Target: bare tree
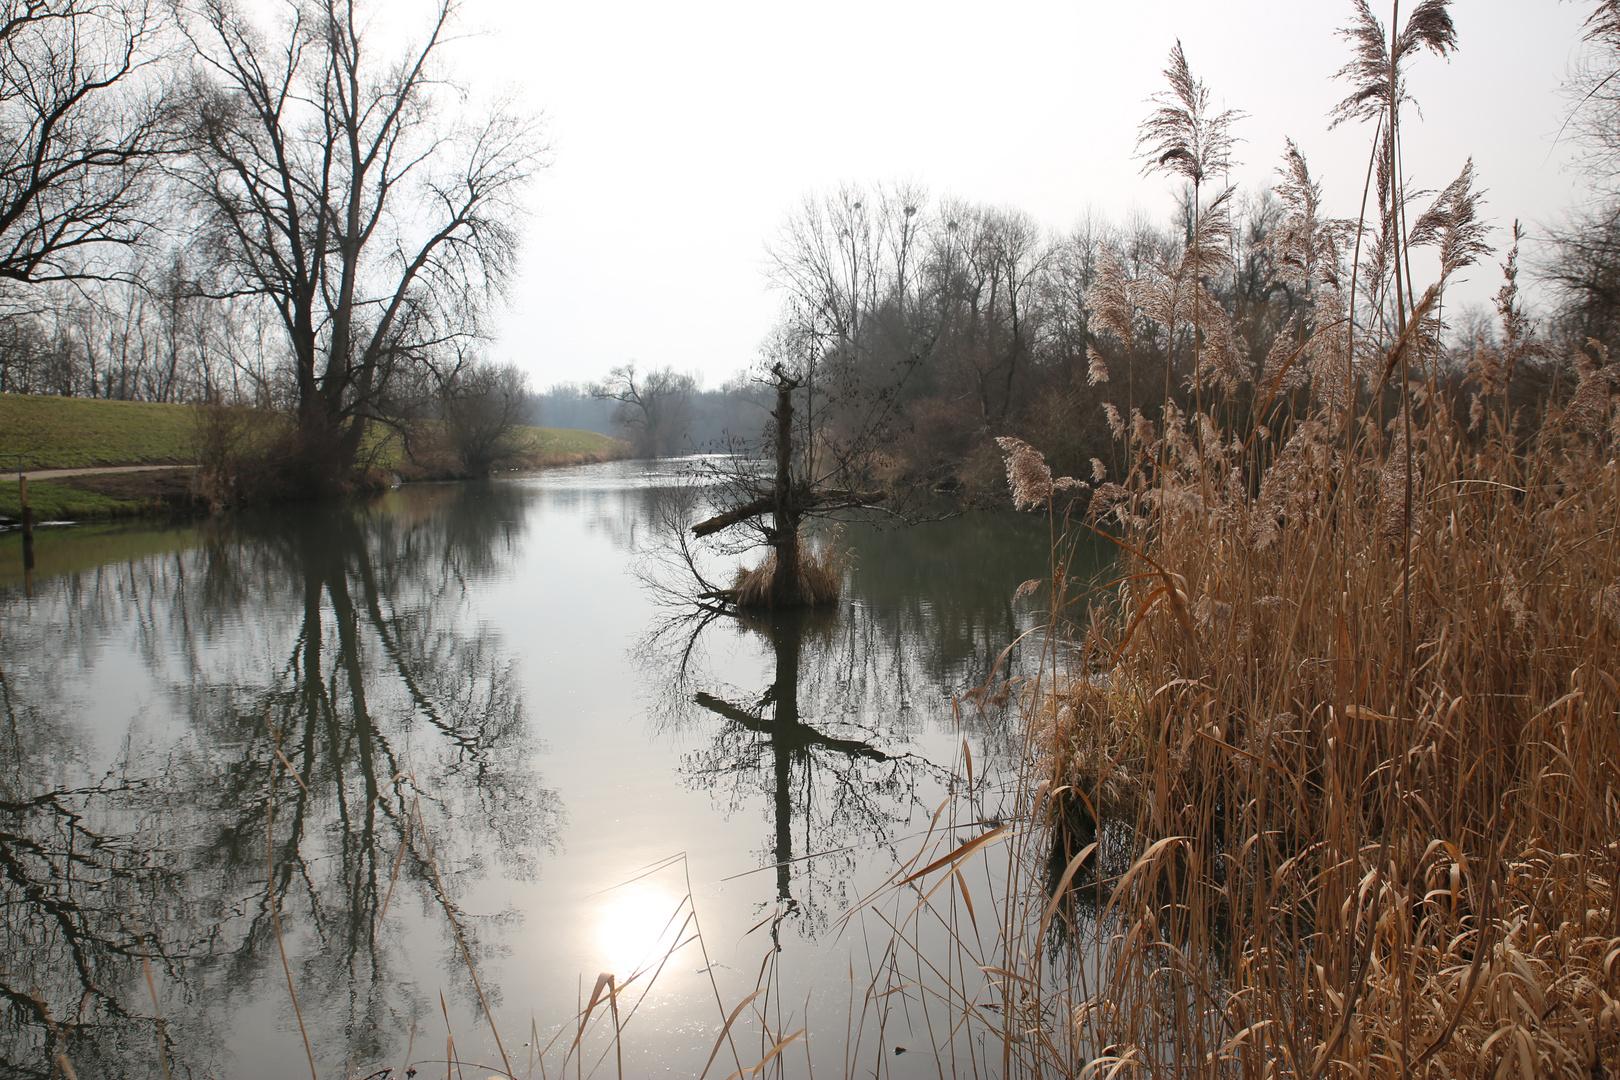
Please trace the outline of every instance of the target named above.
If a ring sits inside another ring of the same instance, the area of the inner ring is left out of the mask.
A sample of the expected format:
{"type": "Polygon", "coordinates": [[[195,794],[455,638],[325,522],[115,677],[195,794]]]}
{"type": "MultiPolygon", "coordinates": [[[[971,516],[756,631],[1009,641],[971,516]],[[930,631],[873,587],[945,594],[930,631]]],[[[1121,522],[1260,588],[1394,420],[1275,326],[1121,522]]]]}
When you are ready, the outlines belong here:
{"type": "Polygon", "coordinates": [[[942,329],[968,376],[983,422],[1005,425],[1013,403],[1014,385],[1033,359],[1035,293],[1052,268],[1052,250],[1032,217],[1020,211],[955,203],[947,207],[948,225],[936,240],[930,266],[937,290],[942,329]]]}
{"type": "Polygon", "coordinates": [[[662,458],[684,449],[691,416],[691,397],[698,389],[697,379],[689,374],[676,372],[670,367],[639,373],[634,362],[612,370],[606,380],[591,387],[590,392],[593,397],[618,403],[613,415],[614,422],[625,431],[638,456],[662,458]]]}
{"type": "Polygon", "coordinates": [[[517,449],[513,435],[529,406],[525,373],[514,364],[499,365],[475,359],[456,370],[440,389],[442,419],[446,441],[460,459],[464,470],[473,475],[484,475],[503,462],[511,460],[517,449]]]}
{"type": "Polygon", "coordinates": [[[810,455],[794,442],[794,395],[804,384],[779,364],[771,370],[777,398],[768,433],[774,446],[774,476],[767,477],[759,471],[757,458],[735,458],[729,466],[719,466],[723,501],[731,503],[728,509],[691,527],[694,537],[703,538],[743,524],[755,530],[772,552],[767,561],[744,577],[738,587],[727,590],[708,589],[700,598],[745,607],[780,609],[811,607],[836,601],[839,585],[826,561],[818,562],[804,550],[802,530],[806,517],[875,505],[887,499],[886,491],[861,492],[832,488],[817,482],[810,472],[810,455]]]}
{"type": "Polygon", "coordinates": [[[935,337],[913,294],[923,269],[919,251],[927,229],[926,192],[918,185],[900,184],[871,189],[846,185],[831,193],[809,197],[790,215],[769,250],[771,285],[784,296],[784,312],[768,350],[771,363],[780,363],[802,383],[802,407],[797,409],[807,472],[823,482],[832,478],[849,486],[861,481],[879,447],[894,436],[896,394],[932,348],[935,337]]]}
{"type": "Polygon", "coordinates": [[[1612,348],[1620,343],[1620,189],[1615,182],[1620,175],[1620,42],[1620,4],[1613,0],[1598,0],[1585,23],[1583,37],[1588,46],[1565,89],[1572,105],[1567,125],[1581,146],[1580,166],[1592,186],[1595,197],[1589,205],[1573,210],[1551,231],[1539,270],[1559,293],[1561,330],[1578,347],[1593,338],[1612,348]]]}
{"type": "Polygon", "coordinates": [[[1572,132],[1580,148],[1579,164],[1601,196],[1607,199],[1617,194],[1615,180],[1620,174],[1620,81],[1615,77],[1620,70],[1620,4],[1613,0],[1596,0],[1584,24],[1582,38],[1588,47],[1575,63],[1564,92],[1572,107],[1565,128],[1572,132]]]}
{"type": "Polygon", "coordinates": [[[1539,268],[1543,277],[1558,289],[1560,296],[1560,319],[1564,333],[1573,343],[1595,338],[1607,345],[1620,342],[1620,201],[1573,212],[1549,234],[1550,252],[1539,268]]]}
{"type": "Polygon", "coordinates": [[[161,85],[161,67],[167,56],[156,10],[144,0],[0,0],[0,281],[20,283],[104,276],[109,270],[96,264],[96,252],[110,245],[128,248],[137,242],[153,222],[153,163],[172,146],[169,132],[170,102],[161,85]]]}
{"type": "Polygon", "coordinates": [[[500,288],[513,263],[518,192],[543,164],[544,149],[533,121],[496,108],[479,122],[454,123],[464,106],[437,65],[454,13],[453,2],[442,0],[417,44],[397,55],[375,54],[354,0],[285,3],[286,26],[275,35],[265,33],[226,0],[200,0],[183,21],[198,54],[190,132],[190,162],[182,176],[194,193],[205,248],[215,263],[213,295],[255,295],[272,306],[286,335],[295,375],[301,473],[307,483],[325,483],[352,467],[365,427],[397,366],[427,350],[476,334],[480,309],[500,288]]]}

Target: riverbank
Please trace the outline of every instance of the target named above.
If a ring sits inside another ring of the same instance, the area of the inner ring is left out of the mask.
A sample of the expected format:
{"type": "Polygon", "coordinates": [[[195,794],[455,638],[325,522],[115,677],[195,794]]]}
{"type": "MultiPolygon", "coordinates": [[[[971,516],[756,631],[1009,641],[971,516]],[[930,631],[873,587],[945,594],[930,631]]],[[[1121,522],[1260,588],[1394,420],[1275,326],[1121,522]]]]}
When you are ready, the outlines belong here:
{"type": "MultiPolygon", "coordinates": [[[[0,477],[9,473],[14,478],[0,481],[0,521],[21,519],[17,468],[29,475],[28,498],[36,519],[100,520],[190,514],[208,510],[193,484],[202,424],[197,406],[0,394],[0,477]],[[103,470],[63,475],[61,470],[103,470]],[[49,479],[32,479],[38,472],[51,472],[49,479]],[[140,471],[108,471],[134,466],[145,467],[140,471]]],[[[513,448],[502,470],[528,471],[592,463],[629,456],[624,442],[594,432],[521,426],[513,430],[513,448]]],[[[381,488],[392,483],[471,478],[449,455],[428,453],[411,458],[392,434],[381,433],[369,443],[370,483],[381,488]]]]}
{"type": "MultiPolygon", "coordinates": [[[[143,517],[156,517],[193,512],[199,507],[191,488],[192,467],[180,467],[137,472],[99,473],[76,475],[47,480],[30,480],[28,486],[29,502],[36,520],[100,520],[143,517]]],[[[20,520],[21,510],[18,481],[12,480],[0,482],[0,523],[10,520],[20,520]]]]}

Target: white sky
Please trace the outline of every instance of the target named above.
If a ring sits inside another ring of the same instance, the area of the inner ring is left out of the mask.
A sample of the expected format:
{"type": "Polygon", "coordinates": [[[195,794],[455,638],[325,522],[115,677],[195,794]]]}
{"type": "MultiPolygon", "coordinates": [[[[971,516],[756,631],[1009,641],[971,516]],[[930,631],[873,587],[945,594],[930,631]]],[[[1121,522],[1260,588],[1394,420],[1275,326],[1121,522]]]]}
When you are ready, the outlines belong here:
{"type": "MultiPolygon", "coordinates": [[[[532,188],[523,257],[491,356],[523,365],[538,385],[595,378],[625,361],[699,371],[711,386],[752,362],[778,307],[765,277],[765,245],[803,196],[844,182],[922,181],[931,193],[1023,208],[1053,230],[1068,230],[1089,208],[1121,223],[1137,208],[1168,221],[1172,182],[1140,175],[1134,136],[1176,37],[1220,105],[1245,111],[1234,179],[1245,186],[1268,181],[1291,135],[1324,185],[1331,213],[1352,217],[1357,211],[1372,132],[1353,125],[1329,133],[1327,113],[1346,88],[1331,77],[1349,56],[1335,30],[1351,17],[1349,0],[1068,0],[979,0],[825,0],[809,3],[642,0],[464,0],[463,23],[488,33],[458,46],[457,74],[480,90],[507,88],[544,116],[554,162],[532,188]]],[[[1473,154],[1491,218],[1506,227],[1517,215],[1533,233],[1579,197],[1578,177],[1566,167],[1573,147],[1553,141],[1565,114],[1558,88],[1579,52],[1578,30],[1590,4],[1552,0],[1458,0],[1453,9],[1461,50],[1447,63],[1425,53],[1412,69],[1412,88],[1424,111],[1404,129],[1410,177],[1420,187],[1441,189],[1473,154]]],[[[1497,269],[1477,267],[1459,299],[1483,299],[1496,287],[1497,269]]]]}

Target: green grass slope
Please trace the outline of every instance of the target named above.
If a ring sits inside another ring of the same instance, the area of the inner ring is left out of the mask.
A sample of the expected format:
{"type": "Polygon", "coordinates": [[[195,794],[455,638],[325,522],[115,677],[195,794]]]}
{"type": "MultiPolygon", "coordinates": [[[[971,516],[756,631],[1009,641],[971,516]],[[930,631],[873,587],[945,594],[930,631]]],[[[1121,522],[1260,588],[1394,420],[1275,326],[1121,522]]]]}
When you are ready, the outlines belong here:
{"type": "Polygon", "coordinates": [[[136,464],[193,464],[197,431],[196,409],[191,406],[28,395],[0,394],[0,475],[15,471],[15,454],[29,454],[28,469],[43,469],[136,464]]]}
{"type": "MultiPolygon", "coordinates": [[[[197,409],[191,406],[0,393],[0,477],[16,471],[15,454],[28,454],[27,469],[45,469],[144,464],[194,464],[199,431],[197,409]]],[[[626,450],[620,441],[594,432],[521,426],[517,430],[518,466],[531,468],[623,457],[626,450]]],[[[373,425],[374,434],[367,447],[376,451],[375,463],[387,469],[401,466],[399,444],[383,426],[373,425]]]]}
{"type": "MultiPolygon", "coordinates": [[[[497,466],[498,470],[532,470],[605,461],[629,456],[629,446],[621,440],[593,432],[571,429],[555,429],[516,425],[509,436],[510,452],[497,466]]],[[[413,437],[413,457],[407,457],[397,434],[379,425],[372,425],[373,441],[362,447],[361,460],[381,468],[396,470],[407,480],[454,478],[463,475],[459,455],[445,443],[442,428],[438,421],[422,421],[413,437]]]]}
{"type": "Polygon", "coordinates": [[[528,439],[527,453],[543,461],[581,457],[604,458],[623,456],[625,448],[621,441],[600,433],[571,429],[557,429],[522,426],[517,429],[519,439],[528,439]]]}
{"type": "MultiPolygon", "coordinates": [[[[28,488],[30,505],[36,521],[71,520],[135,516],[166,511],[162,503],[121,499],[48,481],[30,481],[28,488]]],[[[8,481],[0,480],[0,517],[21,520],[21,508],[18,482],[13,478],[8,481]]]]}

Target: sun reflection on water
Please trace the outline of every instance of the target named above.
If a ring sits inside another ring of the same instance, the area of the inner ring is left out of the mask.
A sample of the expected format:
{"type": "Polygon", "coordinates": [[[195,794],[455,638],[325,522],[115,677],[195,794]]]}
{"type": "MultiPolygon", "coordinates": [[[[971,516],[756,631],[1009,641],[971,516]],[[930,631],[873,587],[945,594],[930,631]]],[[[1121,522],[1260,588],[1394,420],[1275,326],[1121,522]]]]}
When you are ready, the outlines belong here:
{"type": "Polygon", "coordinates": [[[596,911],[595,946],[602,970],[612,972],[621,982],[639,970],[657,965],[658,960],[676,943],[675,936],[681,925],[679,910],[683,902],[675,893],[652,882],[643,880],[624,885],[604,895],[596,911]]]}

